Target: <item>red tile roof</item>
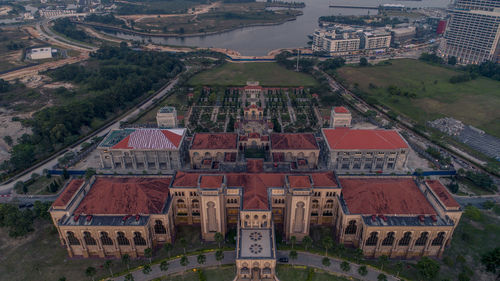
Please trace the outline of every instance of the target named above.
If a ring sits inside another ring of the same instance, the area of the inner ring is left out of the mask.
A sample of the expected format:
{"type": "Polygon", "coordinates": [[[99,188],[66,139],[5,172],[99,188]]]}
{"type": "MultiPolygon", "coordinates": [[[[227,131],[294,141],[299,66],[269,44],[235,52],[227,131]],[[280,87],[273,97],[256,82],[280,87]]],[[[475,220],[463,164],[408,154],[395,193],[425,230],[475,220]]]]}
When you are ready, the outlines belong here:
{"type": "Polygon", "coordinates": [[[261,139],[261,141],[269,141],[269,136],[262,136],[261,139]]]}
{"type": "Polygon", "coordinates": [[[398,132],[393,130],[382,130],[376,129],[372,130],[366,129],[358,129],[360,130],[345,128],[337,128],[335,129],[323,129],[324,135],[331,149],[356,149],[379,150],[391,150],[404,148],[408,148],[408,145],[398,132]]]}
{"type": "Polygon", "coordinates": [[[185,129],[135,129],[134,131],[112,147],[114,149],[178,149],[183,136],[185,132],[185,129]]]}
{"type": "Polygon", "coordinates": [[[244,89],[246,90],[250,90],[255,89],[260,90],[264,89],[260,86],[254,86],[248,85],[250,86],[245,86],[244,89]]]}
{"type": "Polygon", "coordinates": [[[247,162],[247,172],[251,173],[255,173],[262,172],[263,170],[263,159],[248,159],[247,162]]]}
{"type": "Polygon", "coordinates": [[[312,133],[272,133],[271,136],[271,149],[280,149],[284,150],[293,149],[319,149],[316,139],[312,133]]]}
{"type": "Polygon", "coordinates": [[[57,207],[62,207],[66,206],[68,202],[72,199],[73,195],[77,192],[85,181],[82,179],[73,179],[66,187],[64,190],[53,203],[52,206],[57,207]]]}
{"type": "Polygon", "coordinates": [[[437,213],[427,200],[414,181],[410,178],[339,178],[342,189],[343,198],[350,213],[355,214],[371,215],[375,214],[392,215],[434,215],[437,213]]]}
{"type": "Polygon", "coordinates": [[[288,179],[290,186],[290,188],[311,188],[311,182],[309,177],[304,175],[290,175],[289,174],[288,179]]]}
{"type": "Polygon", "coordinates": [[[201,177],[200,184],[200,188],[203,188],[212,189],[221,187],[224,177],[221,175],[204,175],[202,176],[201,177]]]}
{"type": "Polygon", "coordinates": [[[315,187],[338,187],[335,177],[333,173],[312,173],[311,175],[313,183],[315,187]]]}
{"type": "Polygon", "coordinates": [[[248,134],[248,138],[260,138],[260,134],[255,132],[252,132],[248,134]]]}
{"type": "Polygon", "coordinates": [[[191,149],[237,149],[237,145],[238,135],[235,133],[197,133],[194,137],[191,147],[191,149]]]}
{"type": "Polygon", "coordinates": [[[171,181],[171,177],[97,177],[90,190],[73,213],[77,214],[96,215],[102,214],[113,215],[156,214],[161,213],[169,196],[169,185],[171,181]]]}
{"type": "Polygon", "coordinates": [[[452,208],[459,208],[460,206],[458,203],[452,196],[448,191],[445,186],[443,186],[441,182],[438,180],[427,180],[426,183],[434,192],[439,198],[442,203],[447,207],[452,208]]]}
{"type": "Polygon", "coordinates": [[[337,113],[346,114],[351,112],[346,108],[347,107],[342,106],[338,107],[334,107],[334,112],[337,113]]]}

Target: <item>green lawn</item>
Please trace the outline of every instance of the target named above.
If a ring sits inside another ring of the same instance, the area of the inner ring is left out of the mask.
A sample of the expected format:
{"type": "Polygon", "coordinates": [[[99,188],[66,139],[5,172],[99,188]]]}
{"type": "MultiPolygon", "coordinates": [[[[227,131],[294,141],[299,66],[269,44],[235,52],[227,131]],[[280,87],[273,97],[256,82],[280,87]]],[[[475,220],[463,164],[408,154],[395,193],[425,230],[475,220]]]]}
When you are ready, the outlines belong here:
{"type": "Polygon", "coordinates": [[[295,267],[288,265],[277,265],[276,273],[279,280],[284,281],[303,281],[307,280],[316,281],[339,281],[356,280],[354,279],[349,279],[331,274],[322,270],[304,267],[305,266],[295,266],[295,267]],[[308,279],[309,274],[313,278],[308,279]]]}
{"type": "Polygon", "coordinates": [[[405,115],[422,124],[429,120],[433,120],[441,117],[448,116],[458,119],[465,123],[469,124],[484,130],[490,134],[500,137],[500,83],[494,80],[481,77],[471,81],[455,84],[449,82],[450,77],[460,74],[461,72],[430,64],[417,60],[403,59],[401,60],[391,60],[389,65],[382,65],[367,67],[348,66],[340,68],[337,72],[351,89],[358,89],[369,94],[381,103],[401,115],[405,115]],[[416,94],[416,98],[409,98],[404,96],[390,95],[386,89],[391,85],[399,87],[402,91],[416,94]]]}
{"type": "Polygon", "coordinates": [[[188,83],[193,86],[202,86],[206,85],[213,86],[245,86],[247,81],[259,81],[262,86],[281,86],[285,87],[298,86],[311,87],[317,85],[317,81],[311,76],[303,73],[299,73],[285,68],[275,63],[269,63],[227,63],[211,70],[200,73],[189,80],[188,83]]]}
{"type": "MultiPolygon", "coordinates": [[[[206,278],[207,281],[232,281],[235,276],[235,265],[224,265],[220,267],[208,268],[203,268],[202,270],[203,274],[206,278]]],[[[193,280],[199,280],[198,268],[196,271],[191,270],[187,271],[182,274],[171,275],[163,277],[158,280],[180,281],[193,280]]],[[[155,279],[155,281],[159,279],[155,279]]]]}

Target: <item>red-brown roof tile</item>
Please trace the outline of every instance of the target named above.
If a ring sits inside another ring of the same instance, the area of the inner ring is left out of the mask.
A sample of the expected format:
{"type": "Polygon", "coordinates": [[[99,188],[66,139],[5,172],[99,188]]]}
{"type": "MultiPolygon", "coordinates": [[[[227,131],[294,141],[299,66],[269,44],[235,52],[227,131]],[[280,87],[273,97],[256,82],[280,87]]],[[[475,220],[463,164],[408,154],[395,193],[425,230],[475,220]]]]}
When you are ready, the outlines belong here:
{"type": "Polygon", "coordinates": [[[272,133],[271,136],[271,149],[280,149],[284,150],[293,149],[319,149],[316,139],[312,133],[272,133]]]}
{"type": "Polygon", "coordinates": [[[78,191],[85,181],[82,179],[73,179],[66,187],[64,190],[53,203],[52,206],[57,207],[63,207],[67,205],[69,201],[73,198],[74,194],[78,191]]]}
{"type": "Polygon", "coordinates": [[[352,149],[381,150],[390,150],[408,148],[408,145],[405,140],[401,137],[397,131],[391,130],[380,130],[378,129],[372,130],[341,128],[334,129],[323,129],[323,132],[328,143],[331,149],[352,149]]]}
{"type": "Polygon", "coordinates": [[[114,149],[179,149],[180,143],[185,132],[185,129],[135,129],[134,131],[112,147],[114,149]]]}
{"type": "Polygon", "coordinates": [[[371,215],[375,214],[392,215],[434,215],[437,213],[427,200],[414,181],[410,178],[339,178],[342,189],[343,198],[350,213],[355,214],[371,215]]]}
{"type": "Polygon", "coordinates": [[[334,112],[337,113],[345,114],[350,113],[348,109],[347,108],[343,106],[338,106],[340,107],[334,107],[334,112]]]}
{"type": "Polygon", "coordinates": [[[221,187],[224,177],[221,175],[202,175],[201,177],[200,184],[200,188],[203,188],[212,189],[221,187]]]}
{"type": "Polygon", "coordinates": [[[424,182],[428,183],[427,184],[434,192],[439,198],[442,203],[447,207],[452,208],[459,208],[460,206],[458,203],[452,196],[448,191],[445,186],[443,186],[441,182],[438,180],[428,180],[424,182]]]}
{"type": "Polygon", "coordinates": [[[288,179],[290,186],[290,188],[301,188],[299,189],[307,188],[311,188],[311,182],[309,176],[301,175],[290,175],[289,174],[288,179]]]}
{"type": "Polygon", "coordinates": [[[191,149],[237,149],[238,134],[234,133],[198,133],[194,136],[192,144],[191,149]]]}

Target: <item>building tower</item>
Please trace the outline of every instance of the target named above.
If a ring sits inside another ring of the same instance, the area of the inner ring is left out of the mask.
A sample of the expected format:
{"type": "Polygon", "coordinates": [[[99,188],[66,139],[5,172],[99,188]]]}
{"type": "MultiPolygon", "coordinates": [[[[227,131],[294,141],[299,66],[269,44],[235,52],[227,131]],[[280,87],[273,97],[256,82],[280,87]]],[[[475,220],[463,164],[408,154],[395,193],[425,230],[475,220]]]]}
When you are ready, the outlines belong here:
{"type": "Polygon", "coordinates": [[[159,128],[176,128],[178,124],[177,121],[177,113],[175,107],[170,106],[166,106],[159,109],[156,116],[157,122],[159,128]]]}
{"type": "Polygon", "coordinates": [[[450,17],[445,34],[445,40],[440,47],[440,52],[443,57],[447,58],[455,56],[460,64],[479,64],[485,61],[492,60],[498,60],[500,49],[499,41],[500,37],[500,1],[496,0],[456,0],[453,8],[450,12],[450,17]]]}

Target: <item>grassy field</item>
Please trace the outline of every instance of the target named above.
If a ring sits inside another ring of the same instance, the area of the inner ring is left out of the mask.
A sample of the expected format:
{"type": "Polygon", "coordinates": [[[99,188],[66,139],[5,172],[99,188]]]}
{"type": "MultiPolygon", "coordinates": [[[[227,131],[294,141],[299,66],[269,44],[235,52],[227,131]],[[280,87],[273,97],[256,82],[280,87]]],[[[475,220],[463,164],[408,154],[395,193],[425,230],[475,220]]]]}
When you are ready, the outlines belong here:
{"type": "MultiPolygon", "coordinates": [[[[235,265],[224,265],[220,267],[208,268],[203,268],[202,271],[207,281],[232,281],[235,276],[235,265]]],[[[183,273],[185,274],[179,274],[166,276],[161,278],[160,280],[178,281],[195,280],[199,280],[199,276],[198,271],[189,270],[183,273]]]]}
{"type": "Polygon", "coordinates": [[[296,281],[294,280],[301,281],[309,280],[316,281],[340,281],[355,280],[353,279],[349,279],[342,277],[336,276],[322,270],[310,268],[299,266],[295,267],[287,265],[277,265],[276,274],[279,279],[285,281],[296,281]],[[312,278],[308,279],[308,274],[312,274],[312,278]]]}
{"type": "Polygon", "coordinates": [[[369,94],[374,98],[400,115],[404,115],[422,124],[427,121],[446,116],[452,117],[479,128],[495,136],[500,137],[500,86],[500,82],[481,77],[471,81],[455,84],[449,82],[450,77],[460,74],[461,72],[415,60],[404,59],[390,61],[390,65],[383,65],[368,67],[358,67],[348,66],[338,69],[337,74],[353,89],[358,89],[369,94]],[[416,93],[416,99],[403,96],[389,95],[387,88],[392,85],[397,86],[403,92],[416,93]]]}
{"type": "Polygon", "coordinates": [[[43,42],[37,40],[28,35],[23,31],[18,28],[10,28],[0,27],[0,52],[2,55],[0,58],[0,72],[8,70],[17,67],[29,64],[23,60],[23,49],[32,46],[42,44],[43,42]]]}
{"type": "Polygon", "coordinates": [[[262,86],[282,86],[286,87],[297,86],[311,87],[317,85],[317,81],[312,76],[302,73],[298,73],[287,69],[275,63],[227,63],[223,65],[208,71],[203,72],[195,76],[188,81],[188,84],[195,86],[201,86],[205,85],[216,86],[245,86],[247,81],[259,81],[262,86]]]}

